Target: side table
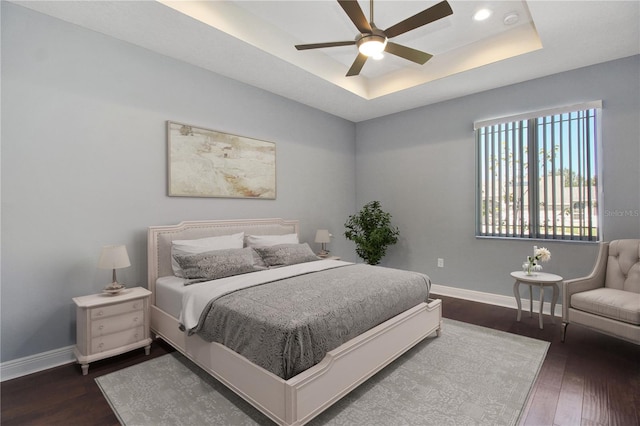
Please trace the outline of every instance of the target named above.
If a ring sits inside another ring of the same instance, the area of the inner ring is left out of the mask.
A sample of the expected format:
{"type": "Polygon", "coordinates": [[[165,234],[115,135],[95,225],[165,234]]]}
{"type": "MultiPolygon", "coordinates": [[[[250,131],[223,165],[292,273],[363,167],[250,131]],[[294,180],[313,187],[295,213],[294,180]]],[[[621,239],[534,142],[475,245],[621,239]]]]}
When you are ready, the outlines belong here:
{"type": "Polygon", "coordinates": [[[515,271],[510,274],[515,280],[513,289],[517,304],[518,309],[517,314],[517,321],[521,321],[521,313],[522,311],[519,287],[521,283],[529,286],[530,300],[530,317],[532,317],[533,305],[533,286],[538,286],[540,290],[539,327],[543,330],[543,321],[544,287],[553,286],[553,294],[550,307],[551,318],[551,322],[555,324],[555,306],[557,302],[559,294],[559,290],[558,283],[563,282],[563,277],[554,274],[539,272],[529,275],[522,271],[515,271]]]}
{"type": "Polygon", "coordinates": [[[97,294],[72,298],[76,305],[77,319],[77,342],[74,352],[78,361],[81,365],[83,376],[88,373],[89,363],[98,360],[117,355],[139,348],[144,347],[146,355],[149,355],[151,342],[149,327],[149,297],[152,292],[140,287],[126,289],[115,295],[97,294]]]}
{"type": "Polygon", "coordinates": [[[328,256],[321,259],[336,260],[341,260],[341,257],[339,256],[328,256]]]}

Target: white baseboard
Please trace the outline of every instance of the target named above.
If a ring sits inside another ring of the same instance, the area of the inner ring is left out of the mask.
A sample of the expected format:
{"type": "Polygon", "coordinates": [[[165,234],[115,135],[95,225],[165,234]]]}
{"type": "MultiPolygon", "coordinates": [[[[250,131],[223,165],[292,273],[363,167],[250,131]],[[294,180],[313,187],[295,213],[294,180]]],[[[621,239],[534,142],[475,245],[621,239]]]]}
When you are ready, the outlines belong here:
{"type": "MultiPolygon", "coordinates": [[[[499,306],[515,309],[517,309],[517,304],[514,296],[508,296],[482,292],[436,284],[432,284],[431,289],[433,293],[477,302],[499,306]]],[[[543,306],[543,313],[550,316],[550,297],[545,297],[545,302],[543,306]]],[[[562,317],[562,304],[556,304],[554,313],[556,317],[562,317]]],[[[529,299],[521,298],[522,307],[523,311],[528,311],[529,307],[529,299]]],[[[533,300],[533,312],[539,312],[539,300],[533,300]]],[[[521,286],[526,288],[528,286],[521,286]]]]}
{"type": "Polygon", "coordinates": [[[21,358],[1,363],[0,366],[0,381],[4,381],[20,377],[37,372],[62,365],[71,363],[76,360],[73,351],[74,346],[69,346],[21,358]]]}
{"type": "MultiPolygon", "coordinates": [[[[23,376],[58,366],[75,362],[75,357],[73,353],[74,346],[66,347],[18,359],[5,362],[0,364],[0,381],[4,381],[23,376]]],[[[435,284],[432,284],[431,291],[436,294],[499,306],[517,309],[517,305],[514,297],[482,292],[435,284]]],[[[555,315],[561,318],[562,307],[559,303],[555,310],[555,315]]],[[[544,303],[543,313],[550,315],[550,307],[549,303],[544,303]]],[[[529,304],[529,299],[522,299],[523,310],[527,311],[529,304]]],[[[533,312],[539,312],[539,301],[534,300],[533,305],[533,312]]]]}

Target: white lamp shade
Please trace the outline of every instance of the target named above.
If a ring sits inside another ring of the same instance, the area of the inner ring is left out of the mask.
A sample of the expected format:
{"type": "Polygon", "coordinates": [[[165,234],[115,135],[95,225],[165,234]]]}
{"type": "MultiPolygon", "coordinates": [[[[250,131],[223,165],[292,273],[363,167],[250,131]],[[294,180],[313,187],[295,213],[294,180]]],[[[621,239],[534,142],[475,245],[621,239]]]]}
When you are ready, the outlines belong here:
{"type": "Polygon", "coordinates": [[[318,229],[316,233],[315,242],[318,243],[330,243],[330,239],[331,235],[328,230],[324,229],[318,229]]]}
{"type": "Polygon", "coordinates": [[[98,267],[102,269],[115,269],[127,267],[131,265],[125,245],[109,245],[103,247],[99,261],[98,267]]]}

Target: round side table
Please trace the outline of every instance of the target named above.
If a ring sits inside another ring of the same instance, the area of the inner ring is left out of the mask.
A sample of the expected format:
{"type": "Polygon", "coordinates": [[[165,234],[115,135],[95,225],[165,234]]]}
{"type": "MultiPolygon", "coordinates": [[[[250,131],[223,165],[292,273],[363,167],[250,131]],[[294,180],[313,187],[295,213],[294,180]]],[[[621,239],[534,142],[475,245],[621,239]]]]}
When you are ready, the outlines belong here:
{"type": "Polygon", "coordinates": [[[521,312],[522,312],[519,286],[521,283],[529,286],[530,299],[530,317],[532,317],[533,305],[533,299],[532,290],[533,286],[538,286],[540,290],[539,327],[543,330],[543,321],[544,287],[549,286],[553,286],[553,295],[550,306],[551,322],[555,323],[554,317],[556,304],[558,299],[559,291],[558,283],[563,282],[563,277],[553,274],[541,272],[537,272],[529,275],[522,271],[515,271],[510,274],[515,280],[513,289],[517,304],[518,309],[517,314],[517,321],[521,321],[521,312]]]}

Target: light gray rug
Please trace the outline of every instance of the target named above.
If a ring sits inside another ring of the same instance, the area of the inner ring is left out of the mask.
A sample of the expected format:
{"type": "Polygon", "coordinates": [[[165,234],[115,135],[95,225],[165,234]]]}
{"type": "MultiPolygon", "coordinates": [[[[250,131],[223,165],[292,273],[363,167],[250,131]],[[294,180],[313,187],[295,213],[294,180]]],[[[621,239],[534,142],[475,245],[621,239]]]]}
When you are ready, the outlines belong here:
{"type": "MultiPolygon", "coordinates": [[[[549,346],[547,342],[446,319],[442,336],[426,339],[309,423],[316,425],[514,425],[518,422],[549,346]]],[[[178,353],[172,353],[95,379],[121,422],[127,426],[166,425],[273,425],[270,420],[178,353]]]]}

